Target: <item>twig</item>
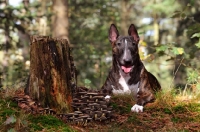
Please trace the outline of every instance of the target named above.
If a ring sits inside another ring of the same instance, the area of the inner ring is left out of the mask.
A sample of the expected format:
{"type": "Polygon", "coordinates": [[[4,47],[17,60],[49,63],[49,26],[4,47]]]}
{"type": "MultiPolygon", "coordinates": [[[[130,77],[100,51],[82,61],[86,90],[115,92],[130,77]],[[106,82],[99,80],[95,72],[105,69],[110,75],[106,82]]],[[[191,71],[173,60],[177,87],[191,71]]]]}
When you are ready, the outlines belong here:
{"type": "Polygon", "coordinates": [[[178,71],[181,65],[184,58],[184,56],[181,60],[181,61],[178,67],[174,73],[174,76],[173,77],[170,85],[169,88],[171,88],[173,82],[178,71]]]}
{"type": "Polygon", "coordinates": [[[186,83],[183,93],[183,97],[185,94],[187,89],[188,83],[186,83]]]}

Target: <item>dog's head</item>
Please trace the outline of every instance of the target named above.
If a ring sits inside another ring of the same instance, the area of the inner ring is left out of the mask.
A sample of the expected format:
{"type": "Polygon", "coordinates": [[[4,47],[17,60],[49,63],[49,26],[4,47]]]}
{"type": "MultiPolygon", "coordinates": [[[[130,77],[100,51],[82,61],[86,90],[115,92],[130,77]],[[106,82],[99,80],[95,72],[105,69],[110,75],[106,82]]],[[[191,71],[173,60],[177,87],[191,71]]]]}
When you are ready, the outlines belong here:
{"type": "Polygon", "coordinates": [[[120,36],[116,27],[113,23],[110,27],[109,32],[109,39],[112,45],[114,61],[116,61],[118,65],[121,69],[123,72],[127,74],[131,72],[134,66],[139,60],[138,46],[139,38],[137,31],[134,25],[132,23],[130,26],[128,30],[128,32],[129,36],[120,36]]]}

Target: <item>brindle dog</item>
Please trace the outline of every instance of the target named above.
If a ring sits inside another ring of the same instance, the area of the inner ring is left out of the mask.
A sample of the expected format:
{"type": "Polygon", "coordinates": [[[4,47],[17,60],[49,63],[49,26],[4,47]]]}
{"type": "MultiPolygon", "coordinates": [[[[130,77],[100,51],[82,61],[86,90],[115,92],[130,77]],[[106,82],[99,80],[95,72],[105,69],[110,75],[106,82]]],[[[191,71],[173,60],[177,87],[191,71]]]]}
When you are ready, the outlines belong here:
{"type": "Polygon", "coordinates": [[[136,112],[143,112],[143,107],[146,103],[153,102],[155,99],[154,92],[159,91],[161,87],[156,77],[146,70],[141,60],[139,55],[138,44],[140,39],[138,35],[137,31],[134,25],[132,23],[130,26],[128,30],[128,32],[129,36],[120,36],[116,27],[113,23],[110,27],[109,32],[109,38],[110,42],[112,45],[112,50],[113,58],[112,67],[106,80],[104,85],[102,87],[103,92],[107,94],[106,99],[110,99],[110,95],[112,94],[116,94],[133,93],[134,98],[136,99],[136,103],[131,109],[131,111],[136,112]]]}

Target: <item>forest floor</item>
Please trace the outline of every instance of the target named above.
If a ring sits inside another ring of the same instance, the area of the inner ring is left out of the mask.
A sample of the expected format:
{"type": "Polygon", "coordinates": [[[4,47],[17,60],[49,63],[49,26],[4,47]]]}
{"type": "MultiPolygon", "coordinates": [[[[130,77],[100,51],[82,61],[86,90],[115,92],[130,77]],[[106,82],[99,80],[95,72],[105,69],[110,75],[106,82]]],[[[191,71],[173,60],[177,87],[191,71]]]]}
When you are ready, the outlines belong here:
{"type": "Polygon", "coordinates": [[[137,113],[129,112],[132,106],[134,101],[130,97],[122,96],[117,96],[112,98],[111,104],[114,110],[114,118],[111,120],[103,122],[93,122],[89,123],[85,126],[66,123],[53,116],[49,115],[35,115],[24,113],[17,105],[17,103],[12,101],[12,96],[13,92],[5,92],[0,92],[0,132],[63,132],[69,132],[80,131],[103,132],[118,132],[157,131],[182,131],[186,132],[195,131],[200,131],[200,100],[199,96],[186,95],[184,96],[180,94],[174,94],[175,92],[170,91],[158,94],[156,102],[146,105],[143,113],[137,113]]]}

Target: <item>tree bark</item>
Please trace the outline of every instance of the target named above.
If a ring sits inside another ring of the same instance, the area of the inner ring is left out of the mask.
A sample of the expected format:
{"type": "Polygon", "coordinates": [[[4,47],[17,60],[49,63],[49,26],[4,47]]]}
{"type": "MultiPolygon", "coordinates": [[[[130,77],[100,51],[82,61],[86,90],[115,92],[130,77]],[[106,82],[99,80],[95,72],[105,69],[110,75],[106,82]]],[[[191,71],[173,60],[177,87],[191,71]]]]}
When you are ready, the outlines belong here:
{"type": "Polygon", "coordinates": [[[121,6],[120,5],[121,12],[121,16],[120,14],[121,18],[121,23],[120,21],[121,25],[120,23],[121,27],[121,34],[126,35],[127,35],[127,29],[129,25],[130,16],[130,12],[131,12],[128,8],[128,4],[129,0],[128,1],[124,0],[123,0],[120,2],[121,6]]]}
{"type": "Polygon", "coordinates": [[[41,36],[31,36],[30,57],[30,74],[28,84],[25,90],[25,94],[29,95],[32,99],[40,103],[42,107],[48,107],[57,111],[62,112],[68,112],[71,110],[72,94],[73,90],[75,90],[76,86],[76,77],[75,68],[72,57],[70,54],[70,48],[67,39],[53,39],[49,37],[41,36]]]}
{"type": "Polygon", "coordinates": [[[68,0],[53,0],[53,8],[54,14],[52,18],[52,36],[54,37],[68,39],[69,42],[68,33],[69,24],[68,21],[68,0]]]}
{"type": "Polygon", "coordinates": [[[154,29],[154,45],[158,45],[159,43],[159,24],[157,18],[157,14],[154,14],[154,23],[153,21],[154,29]]]}

